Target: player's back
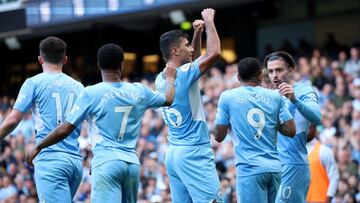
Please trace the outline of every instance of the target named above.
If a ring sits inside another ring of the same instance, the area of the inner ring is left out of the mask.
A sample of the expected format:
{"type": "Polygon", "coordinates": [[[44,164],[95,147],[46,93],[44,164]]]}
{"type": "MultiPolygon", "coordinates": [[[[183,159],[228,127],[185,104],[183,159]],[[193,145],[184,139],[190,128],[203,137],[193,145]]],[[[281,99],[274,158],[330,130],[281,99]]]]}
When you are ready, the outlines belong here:
{"type": "MultiPolygon", "coordinates": [[[[296,108],[294,104],[288,100],[286,100],[290,113],[293,115],[295,123],[296,129],[296,135],[292,138],[287,137],[283,136],[279,136],[279,143],[278,141],[279,149],[279,156],[282,163],[297,164],[308,164],[307,151],[306,147],[307,139],[307,135],[310,123],[296,108]]],[[[317,103],[317,96],[315,90],[309,85],[301,83],[294,83],[294,91],[296,98],[304,102],[307,100],[312,100],[317,103]]],[[[281,133],[278,134],[281,135],[281,133]]]]}
{"type": "Polygon", "coordinates": [[[276,91],[266,89],[261,87],[245,86],[226,91],[221,95],[219,103],[225,108],[230,118],[230,122],[233,133],[232,138],[234,145],[237,159],[236,161],[237,167],[241,170],[240,174],[244,176],[267,172],[281,172],[281,164],[279,160],[276,143],[277,143],[277,129],[279,121],[281,118],[282,111],[286,109],[284,98],[276,91]]]}
{"type": "MultiPolygon", "coordinates": [[[[79,99],[83,98],[82,103],[89,113],[88,121],[92,129],[95,134],[92,138],[92,144],[94,156],[92,163],[92,167],[96,167],[110,160],[123,160],[130,163],[140,164],[135,149],[142,120],[145,110],[151,107],[158,107],[165,104],[165,96],[154,92],[148,88],[139,83],[128,83],[124,82],[116,83],[111,83],[103,82],[92,86],[86,87],[79,99]]],[[[74,110],[79,107],[75,105],[74,110]]]]}
{"type": "MultiPolygon", "coordinates": [[[[21,89],[17,100],[14,106],[14,108],[22,112],[27,112],[30,108],[35,122],[36,141],[37,143],[42,139],[50,132],[64,121],[72,106],[82,89],[84,88],[82,84],[67,75],[63,73],[47,73],[45,72],[27,79],[24,83],[21,89]]],[[[80,131],[80,126],[77,127],[66,139],[54,145],[48,147],[42,150],[41,154],[48,152],[64,152],[80,158],[78,143],[77,137],[78,138],[80,131]]]]}
{"type": "MultiPolygon", "coordinates": [[[[198,83],[198,79],[200,78],[201,74],[198,61],[196,59],[194,62],[185,64],[177,69],[177,74],[175,82],[175,95],[173,103],[170,107],[166,107],[162,108],[164,119],[169,128],[169,136],[168,138],[170,145],[183,146],[188,146],[206,144],[210,143],[209,132],[206,122],[198,83]]],[[[155,82],[157,90],[161,92],[165,92],[165,80],[161,72],[157,77],[155,82]]]]}

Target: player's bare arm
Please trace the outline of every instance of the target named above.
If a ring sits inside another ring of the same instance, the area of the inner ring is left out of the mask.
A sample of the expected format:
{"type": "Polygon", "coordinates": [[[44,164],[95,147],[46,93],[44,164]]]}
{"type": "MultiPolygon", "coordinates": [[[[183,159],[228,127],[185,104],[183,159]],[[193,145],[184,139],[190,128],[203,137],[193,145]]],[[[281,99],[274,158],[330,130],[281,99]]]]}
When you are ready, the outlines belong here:
{"type": "Polygon", "coordinates": [[[201,73],[202,74],[203,74],[211,68],[220,57],[221,55],[221,49],[220,40],[215,26],[214,21],[215,10],[211,9],[212,8],[207,8],[202,11],[202,17],[205,24],[206,36],[207,37],[206,44],[206,51],[205,55],[200,56],[199,59],[199,65],[201,73]]]}
{"type": "Polygon", "coordinates": [[[26,159],[26,160],[29,165],[33,165],[33,160],[36,156],[42,149],[57,143],[61,141],[67,137],[75,128],[76,126],[73,125],[65,121],[64,123],[63,123],[54,130],[47,135],[29,154],[26,159]]]}
{"type": "Polygon", "coordinates": [[[193,47],[194,51],[192,56],[194,61],[196,59],[201,55],[201,39],[205,24],[206,23],[202,20],[195,20],[192,25],[193,25],[194,32],[192,40],[192,42],[191,46],[193,47]]]}
{"type": "Polygon", "coordinates": [[[317,135],[317,132],[316,125],[314,124],[310,124],[307,137],[307,142],[309,142],[314,139],[317,135]]]}
{"type": "Polygon", "coordinates": [[[170,106],[173,102],[174,97],[175,93],[174,83],[176,76],[176,65],[170,62],[168,63],[167,63],[165,68],[164,70],[165,80],[166,78],[165,85],[165,94],[166,100],[165,104],[166,106],[170,106]]]}
{"type": "Polygon", "coordinates": [[[216,125],[215,129],[214,130],[214,139],[218,142],[222,142],[225,138],[227,134],[229,126],[225,125],[216,125]]]}
{"type": "Polygon", "coordinates": [[[5,138],[10,132],[12,132],[23,118],[25,114],[17,110],[13,109],[11,112],[2,123],[0,127],[0,140],[5,138]]]}
{"type": "Polygon", "coordinates": [[[294,120],[292,118],[291,120],[284,122],[281,124],[279,124],[279,126],[278,131],[284,135],[290,137],[294,137],[296,133],[296,129],[294,120]]]}

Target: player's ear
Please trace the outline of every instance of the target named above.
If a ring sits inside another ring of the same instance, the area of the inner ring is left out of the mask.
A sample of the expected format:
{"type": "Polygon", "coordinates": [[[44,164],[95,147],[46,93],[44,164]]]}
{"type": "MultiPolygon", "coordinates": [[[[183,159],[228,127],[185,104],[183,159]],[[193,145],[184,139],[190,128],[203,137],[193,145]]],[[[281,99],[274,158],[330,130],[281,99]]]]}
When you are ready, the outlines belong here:
{"type": "Polygon", "coordinates": [[[239,82],[240,81],[241,83],[241,78],[239,74],[237,74],[237,78],[239,82]]]}
{"type": "Polygon", "coordinates": [[[171,50],[171,55],[175,55],[178,56],[179,54],[179,52],[177,48],[176,47],[172,47],[171,50]]]}
{"type": "Polygon", "coordinates": [[[63,63],[64,65],[67,64],[68,60],[68,57],[66,55],[63,59],[63,63]]]}
{"type": "Polygon", "coordinates": [[[295,67],[289,67],[288,69],[289,73],[292,73],[295,69],[295,67]]]}
{"type": "Polygon", "coordinates": [[[42,65],[44,62],[43,58],[40,56],[38,56],[38,62],[42,65]]]}

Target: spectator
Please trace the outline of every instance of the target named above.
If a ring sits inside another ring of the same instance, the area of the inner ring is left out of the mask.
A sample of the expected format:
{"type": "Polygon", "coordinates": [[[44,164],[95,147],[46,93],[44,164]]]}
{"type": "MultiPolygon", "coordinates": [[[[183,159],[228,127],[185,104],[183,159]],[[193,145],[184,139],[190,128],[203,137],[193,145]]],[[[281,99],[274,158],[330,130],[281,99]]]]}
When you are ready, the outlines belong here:
{"type": "Polygon", "coordinates": [[[345,72],[354,78],[356,78],[360,77],[360,59],[359,46],[356,44],[352,46],[350,50],[350,59],[346,62],[345,67],[345,72]]]}

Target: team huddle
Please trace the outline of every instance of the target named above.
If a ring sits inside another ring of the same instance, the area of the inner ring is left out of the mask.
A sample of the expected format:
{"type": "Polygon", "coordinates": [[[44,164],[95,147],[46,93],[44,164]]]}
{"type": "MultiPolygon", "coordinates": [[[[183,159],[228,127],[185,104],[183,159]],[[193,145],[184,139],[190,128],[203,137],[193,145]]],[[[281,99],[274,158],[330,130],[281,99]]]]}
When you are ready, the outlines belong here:
{"type": "MultiPolygon", "coordinates": [[[[92,151],[94,155],[91,164],[91,202],[99,203],[122,202],[136,203],[140,178],[140,162],[135,150],[143,115],[147,109],[160,107],[169,131],[168,141],[169,147],[165,157],[165,164],[170,186],[172,203],[197,203],[222,202],[220,182],[218,176],[210,143],[210,133],[206,122],[198,83],[201,76],[207,73],[221,56],[221,45],[214,22],[215,10],[205,9],[201,12],[202,20],[193,21],[194,34],[191,43],[187,34],[180,30],[173,30],[160,35],[160,48],[167,67],[155,78],[156,92],[141,83],[122,82],[121,75],[124,53],[121,47],[112,43],[103,45],[97,52],[98,67],[101,72],[102,82],[86,87],[62,72],[62,67],[67,61],[65,42],[55,37],[46,37],[39,45],[40,53],[38,60],[42,66],[43,72],[26,80],[22,86],[12,111],[0,126],[0,138],[4,138],[15,128],[30,109],[35,120],[36,146],[25,161],[34,166],[37,193],[40,202],[71,202],[79,186],[82,175],[82,160],[77,140],[82,123],[86,120],[92,131],[92,151]],[[201,55],[201,40],[204,30],[206,34],[206,53],[201,55]]],[[[236,185],[237,201],[246,203],[279,202],[305,203],[310,180],[310,174],[307,155],[306,144],[310,124],[320,124],[321,118],[317,95],[310,85],[294,82],[291,76],[296,66],[292,56],[285,52],[278,51],[266,56],[262,65],[258,59],[249,57],[240,60],[238,64],[238,78],[241,86],[221,93],[218,104],[213,135],[216,141],[222,142],[228,134],[233,142],[236,159],[236,185]],[[263,87],[264,76],[272,82],[268,87],[263,87]]]]}

